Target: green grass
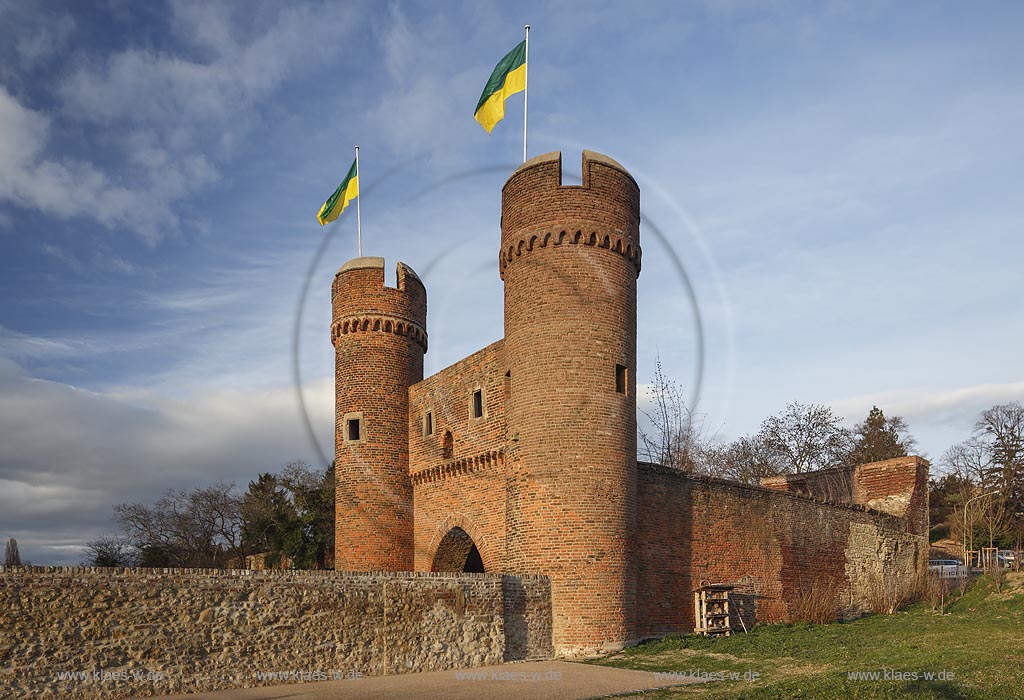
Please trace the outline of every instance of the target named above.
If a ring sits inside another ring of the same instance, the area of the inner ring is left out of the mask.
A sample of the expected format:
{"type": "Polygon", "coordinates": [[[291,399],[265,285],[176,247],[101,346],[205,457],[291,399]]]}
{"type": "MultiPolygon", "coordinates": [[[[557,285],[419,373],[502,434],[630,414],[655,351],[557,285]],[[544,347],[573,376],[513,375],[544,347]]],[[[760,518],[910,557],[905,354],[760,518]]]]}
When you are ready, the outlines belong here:
{"type": "Polygon", "coordinates": [[[1019,574],[1004,586],[1004,593],[996,595],[993,583],[984,579],[977,582],[941,616],[920,602],[892,615],[871,615],[852,622],[826,625],[762,625],[748,633],[715,640],[700,636],[675,637],[649,643],[594,661],[601,664],[632,669],[688,673],[757,672],[758,680],[729,680],[653,692],[643,697],[672,698],[787,700],[794,698],[815,698],[845,700],[911,698],[918,699],[1021,700],[1024,696],[1024,575],[1019,574]],[[847,677],[850,672],[881,672],[885,669],[905,674],[918,673],[917,681],[907,675],[903,679],[855,680],[847,677]],[[924,673],[934,673],[932,680],[925,679],[924,673]]]}

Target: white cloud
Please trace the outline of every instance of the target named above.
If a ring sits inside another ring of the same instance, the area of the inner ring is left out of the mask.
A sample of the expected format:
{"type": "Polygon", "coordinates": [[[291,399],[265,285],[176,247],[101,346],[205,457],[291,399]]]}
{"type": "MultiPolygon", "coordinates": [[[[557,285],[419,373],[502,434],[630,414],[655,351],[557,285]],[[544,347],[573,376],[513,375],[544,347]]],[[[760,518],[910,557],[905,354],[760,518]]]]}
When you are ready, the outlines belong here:
{"type": "Polygon", "coordinates": [[[947,389],[914,389],[857,396],[834,402],[833,407],[841,415],[853,416],[866,415],[872,406],[880,406],[886,413],[901,415],[912,423],[939,425],[959,428],[965,437],[982,411],[994,405],[1014,401],[1024,401],[1024,382],[1008,382],[1004,383],[991,383],[947,389]]]}
{"type": "Polygon", "coordinates": [[[0,122],[5,126],[0,132],[0,200],[6,200],[23,207],[33,208],[65,220],[77,217],[89,217],[108,227],[122,226],[131,228],[151,244],[160,238],[160,230],[175,222],[166,201],[153,200],[150,192],[126,187],[110,180],[107,175],[88,162],[72,159],[52,159],[44,156],[51,129],[51,118],[41,112],[25,107],[0,85],[0,122]],[[146,211],[146,216],[140,218],[139,211],[146,211]]]}
{"type": "MultiPolygon", "coordinates": [[[[0,199],[62,219],[89,217],[108,228],[130,230],[151,245],[180,229],[179,203],[217,183],[222,177],[220,165],[261,120],[263,104],[292,74],[331,59],[352,27],[349,7],[292,5],[273,10],[175,2],[169,24],[186,46],[179,52],[134,47],[108,55],[84,55],[75,70],[59,79],[57,93],[63,105],[58,117],[26,107],[1,84],[0,88],[0,199]],[[57,128],[88,134],[95,143],[113,147],[92,162],[47,151],[57,128]],[[248,35],[240,38],[239,24],[249,27],[248,35]],[[311,53],[310,46],[325,47],[311,53]]],[[[43,59],[42,34],[58,32],[63,38],[75,28],[72,20],[23,36],[18,51],[25,56],[43,59]]]]}
{"type": "MultiPolygon", "coordinates": [[[[0,532],[23,531],[22,549],[50,543],[56,533],[66,533],[70,522],[80,525],[78,542],[63,535],[57,538],[66,546],[78,546],[101,530],[112,531],[111,506],[126,501],[150,502],[166,488],[201,486],[221,479],[243,486],[261,471],[274,470],[290,459],[303,458],[316,463],[316,451],[308,442],[292,387],[244,391],[227,390],[211,391],[180,401],[160,398],[146,391],[89,392],[64,384],[33,379],[11,361],[0,359],[0,480],[0,532]]],[[[330,454],[333,420],[333,380],[326,376],[309,382],[304,389],[316,433],[330,454]]]]}

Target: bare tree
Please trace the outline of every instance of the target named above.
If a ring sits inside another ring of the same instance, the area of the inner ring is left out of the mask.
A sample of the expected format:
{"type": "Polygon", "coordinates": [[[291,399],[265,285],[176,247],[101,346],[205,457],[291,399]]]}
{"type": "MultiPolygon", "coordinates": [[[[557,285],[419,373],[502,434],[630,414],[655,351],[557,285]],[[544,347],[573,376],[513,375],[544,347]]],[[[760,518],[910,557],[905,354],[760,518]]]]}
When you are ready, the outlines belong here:
{"type": "Polygon", "coordinates": [[[22,563],[18,546],[16,539],[12,537],[6,542],[5,557],[5,566],[21,566],[22,563]]]}
{"type": "Polygon", "coordinates": [[[649,392],[652,406],[650,411],[640,409],[651,425],[649,431],[638,425],[639,450],[641,459],[688,473],[702,471],[701,457],[709,442],[703,416],[693,414],[685,402],[682,388],[664,374],[662,362],[659,355],[656,360],[655,374],[649,392]]]}
{"type": "Polygon", "coordinates": [[[86,548],[88,556],[83,563],[88,566],[107,567],[131,567],[135,565],[136,559],[136,553],[128,538],[121,536],[103,536],[87,543],[86,548]]]}
{"type": "Polygon", "coordinates": [[[710,475],[758,486],[763,478],[783,473],[784,467],[776,454],[756,435],[741,437],[731,443],[709,446],[702,451],[703,470],[710,475]]]}
{"type": "Polygon", "coordinates": [[[983,450],[987,459],[983,472],[983,478],[986,485],[999,489],[1005,500],[1017,511],[1024,510],[1024,405],[1018,402],[994,406],[984,411],[974,427],[974,439],[983,445],[983,450]]]}
{"type": "MultiPolygon", "coordinates": [[[[994,491],[995,495],[986,502],[984,511],[978,510],[988,538],[992,543],[1002,535],[1014,542],[1024,529],[1024,407],[1019,401],[994,406],[982,412],[969,439],[948,449],[942,458],[945,465],[966,482],[972,492],[994,491]]],[[[968,529],[973,530],[974,522],[969,522],[968,529]]],[[[965,498],[975,493],[965,493],[965,498]]]]}
{"type": "Polygon", "coordinates": [[[764,421],[756,437],[784,472],[799,473],[841,466],[850,451],[851,435],[841,424],[841,419],[833,414],[830,408],[816,404],[806,405],[794,402],[787,405],[783,412],[764,421]]]}
{"type": "Polygon", "coordinates": [[[150,507],[140,504],[122,504],[115,506],[117,518],[133,544],[139,550],[141,565],[161,565],[207,567],[223,567],[226,554],[232,555],[244,566],[244,552],[241,542],[241,499],[234,491],[234,484],[219,483],[209,487],[189,491],[170,489],[150,507]]]}

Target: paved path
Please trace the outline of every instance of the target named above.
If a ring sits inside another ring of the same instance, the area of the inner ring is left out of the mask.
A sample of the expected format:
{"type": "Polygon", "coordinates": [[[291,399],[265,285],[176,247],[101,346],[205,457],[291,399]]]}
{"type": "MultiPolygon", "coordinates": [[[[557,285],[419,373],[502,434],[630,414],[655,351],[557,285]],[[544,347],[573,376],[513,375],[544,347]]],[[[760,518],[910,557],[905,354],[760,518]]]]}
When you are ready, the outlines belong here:
{"type": "Polygon", "coordinates": [[[562,661],[543,661],[519,663],[455,671],[439,671],[337,681],[302,683],[169,696],[163,696],[164,700],[386,700],[393,698],[415,698],[419,700],[476,700],[483,698],[506,700],[525,698],[540,700],[576,700],[685,684],[677,680],[657,680],[653,673],[562,661]]]}

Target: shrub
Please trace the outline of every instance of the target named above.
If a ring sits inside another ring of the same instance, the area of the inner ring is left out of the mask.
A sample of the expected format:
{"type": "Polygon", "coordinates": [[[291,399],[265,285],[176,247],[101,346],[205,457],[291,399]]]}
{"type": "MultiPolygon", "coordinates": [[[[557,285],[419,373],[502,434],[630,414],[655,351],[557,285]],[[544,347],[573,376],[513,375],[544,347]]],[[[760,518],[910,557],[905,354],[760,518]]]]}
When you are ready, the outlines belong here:
{"type": "Polygon", "coordinates": [[[838,605],[835,592],[832,588],[819,582],[803,583],[798,589],[790,609],[792,621],[800,623],[825,624],[836,621],[838,617],[838,605]]]}
{"type": "Polygon", "coordinates": [[[892,614],[902,607],[920,598],[927,586],[926,581],[921,575],[913,576],[903,576],[885,572],[873,571],[866,581],[864,592],[865,601],[869,609],[873,612],[881,614],[892,614]]]}

